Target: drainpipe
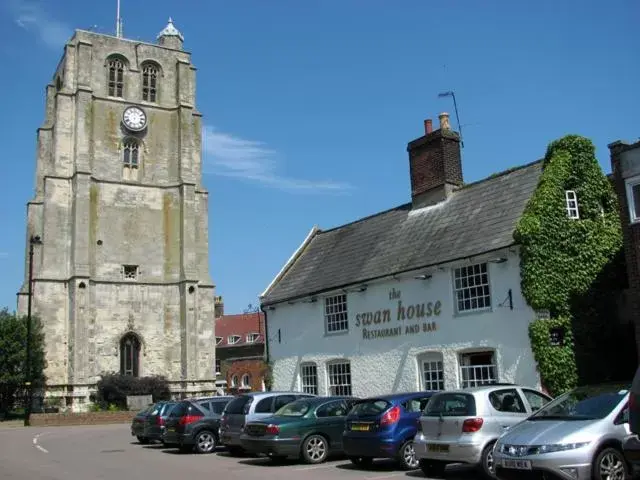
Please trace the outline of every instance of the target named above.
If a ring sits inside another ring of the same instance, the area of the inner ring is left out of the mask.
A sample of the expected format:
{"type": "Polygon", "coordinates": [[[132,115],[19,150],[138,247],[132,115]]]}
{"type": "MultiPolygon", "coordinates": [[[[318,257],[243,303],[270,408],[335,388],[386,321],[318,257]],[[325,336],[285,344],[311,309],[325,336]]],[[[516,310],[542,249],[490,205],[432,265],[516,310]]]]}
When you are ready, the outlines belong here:
{"type": "Polygon", "coordinates": [[[268,367],[269,364],[269,341],[268,330],[267,311],[261,303],[260,308],[264,316],[264,352],[263,354],[265,362],[268,367]]]}

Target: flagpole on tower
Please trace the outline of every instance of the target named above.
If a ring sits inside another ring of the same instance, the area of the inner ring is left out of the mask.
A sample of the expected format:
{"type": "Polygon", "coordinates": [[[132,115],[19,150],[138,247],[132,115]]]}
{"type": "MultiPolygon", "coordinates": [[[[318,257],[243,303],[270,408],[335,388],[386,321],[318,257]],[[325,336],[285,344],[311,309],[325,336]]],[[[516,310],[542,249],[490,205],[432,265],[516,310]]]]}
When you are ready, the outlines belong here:
{"type": "Polygon", "coordinates": [[[122,25],[120,13],[120,0],[117,0],[116,24],[116,37],[122,37],[122,25]]]}

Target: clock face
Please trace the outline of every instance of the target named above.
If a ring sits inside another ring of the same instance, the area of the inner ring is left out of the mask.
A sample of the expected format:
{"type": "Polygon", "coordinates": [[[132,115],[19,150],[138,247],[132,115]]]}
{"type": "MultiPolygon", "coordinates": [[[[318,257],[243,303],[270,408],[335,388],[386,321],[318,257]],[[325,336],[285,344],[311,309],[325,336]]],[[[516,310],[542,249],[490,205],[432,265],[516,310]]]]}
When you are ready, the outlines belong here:
{"type": "Polygon", "coordinates": [[[123,122],[126,127],[131,130],[135,131],[139,131],[145,128],[147,120],[145,112],[139,107],[133,106],[126,108],[123,114],[123,122]]]}

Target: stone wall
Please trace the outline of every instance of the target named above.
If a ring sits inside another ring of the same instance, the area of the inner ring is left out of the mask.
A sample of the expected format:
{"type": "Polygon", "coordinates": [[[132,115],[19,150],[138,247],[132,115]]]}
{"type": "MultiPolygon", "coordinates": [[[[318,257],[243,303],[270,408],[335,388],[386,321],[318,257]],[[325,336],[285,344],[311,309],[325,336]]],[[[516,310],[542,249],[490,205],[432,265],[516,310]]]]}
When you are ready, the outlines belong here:
{"type": "Polygon", "coordinates": [[[119,411],[117,412],[98,412],[76,413],[40,414],[32,414],[30,419],[31,421],[31,426],[61,426],[84,425],[119,424],[123,424],[130,423],[137,413],[134,411],[119,411]]]}

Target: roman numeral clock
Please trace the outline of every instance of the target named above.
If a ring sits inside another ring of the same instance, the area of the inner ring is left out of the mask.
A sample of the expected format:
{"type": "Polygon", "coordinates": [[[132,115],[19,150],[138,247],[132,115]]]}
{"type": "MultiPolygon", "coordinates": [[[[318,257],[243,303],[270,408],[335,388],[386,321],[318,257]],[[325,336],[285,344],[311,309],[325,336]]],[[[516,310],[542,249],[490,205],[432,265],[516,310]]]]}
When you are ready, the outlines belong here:
{"type": "Polygon", "coordinates": [[[140,132],[146,128],[147,124],[147,117],[145,112],[140,107],[134,106],[129,106],[123,111],[122,121],[124,125],[129,131],[136,132],[140,132]]]}

